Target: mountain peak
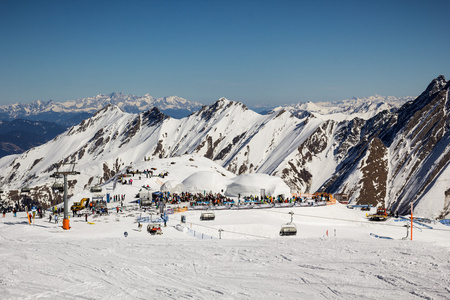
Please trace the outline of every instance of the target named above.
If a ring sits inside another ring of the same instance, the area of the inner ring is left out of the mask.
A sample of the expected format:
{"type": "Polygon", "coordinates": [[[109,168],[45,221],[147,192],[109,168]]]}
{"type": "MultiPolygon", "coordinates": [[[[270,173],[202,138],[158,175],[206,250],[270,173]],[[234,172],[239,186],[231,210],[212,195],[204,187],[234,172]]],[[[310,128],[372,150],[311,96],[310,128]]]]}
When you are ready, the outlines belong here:
{"type": "Polygon", "coordinates": [[[109,97],[112,99],[117,98],[123,95],[123,93],[121,92],[112,92],[110,95],[109,93],[109,97]]]}
{"type": "Polygon", "coordinates": [[[157,107],[153,107],[153,108],[147,111],[142,114],[144,121],[144,123],[148,124],[149,126],[153,126],[158,124],[165,120],[166,119],[170,118],[170,117],[161,112],[157,107]]]}
{"type": "Polygon", "coordinates": [[[121,111],[121,109],[115,105],[111,104],[108,104],[96,112],[93,116],[97,116],[103,114],[115,111],[121,111]]]}
{"type": "Polygon", "coordinates": [[[445,79],[444,75],[439,75],[437,78],[433,79],[426,89],[418,98],[427,97],[438,92],[443,88],[444,88],[447,83],[447,82],[445,79]]]}

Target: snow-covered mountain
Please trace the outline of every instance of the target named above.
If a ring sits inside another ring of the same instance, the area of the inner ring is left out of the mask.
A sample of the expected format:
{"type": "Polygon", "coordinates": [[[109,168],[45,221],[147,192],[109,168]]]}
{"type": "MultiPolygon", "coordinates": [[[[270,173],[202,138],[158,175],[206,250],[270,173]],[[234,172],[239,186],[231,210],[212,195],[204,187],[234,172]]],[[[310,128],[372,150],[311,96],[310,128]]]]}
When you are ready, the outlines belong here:
{"type": "Polygon", "coordinates": [[[415,212],[426,216],[443,217],[450,212],[448,202],[450,175],[450,139],[449,98],[450,84],[442,75],[431,82],[424,92],[413,101],[406,103],[396,113],[388,112],[383,112],[371,119],[353,124],[342,132],[341,136],[353,137],[352,146],[348,150],[347,156],[336,168],[336,173],[321,187],[331,192],[348,192],[356,202],[370,203],[372,199],[384,204],[395,211],[405,212],[410,210],[410,204],[413,203],[415,212]]]}
{"type": "Polygon", "coordinates": [[[368,119],[385,110],[394,111],[398,109],[407,102],[414,100],[415,97],[404,97],[398,98],[391,96],[383,96],[375,94],[375,95],[369,97],[359,98],[354,97],[350,99],[341,100],[329,102],[301,102],[291,105],[285,105],[273,108],[273,111],[286,110],[298,117],[305,117],[311,115],[319,116],[322,118],[326,118],[336,120],[349,120],[356,117],[364,119],[368,119]]]}
{"type": "Polygon", "coordinates": [[[52,196],[50,175],[54,172],[57,164],[63,162],[74,162],[81,174],[70,182],[71,194],[87,188],[98,175],[106,182],[126,167],[142,161],[144,157],[166,158],[191,154],[208,158],[235,174],[262,173],[281,177],[289,186],[292,192],[313,192],[320,190],[335,193],[348,193],[353,203],[367,203],[384,205],[403,214],[409,210],[409,202],[413,201],[417,213],[432,217],[444,215],[445,195],[450,177],[448,165],[449,159],[449,84],[442,75],[433,80],[421,96],[405,104],[398,110],[384,110],[370,118],[333,118],[319,114],[313,114],[303,117],[296,116],[285,110],[279,110],[267,115],[261,115],[249,109],[241,103],[221,98],[217,102],[181,119],[170,118],[155,107],[148,111],[137,114],[126,113],[116,105],[107,105],[92,116],[44,145],[32,149],[20,155],[4,157],[0,161],[0,182],[4,189],[14,190],[26,186],[36,187],[33,192],[52,196]]]}
{"type": "MultiPolygon", "coordinates": [[[[143,96],[128,95],[121,93],[112,93],[110,94],[101,94],[97,96],[63,102],[57,102],[51,101],[43,102],[39,100],[29,103],[17,103],[0,107],[0,119],[12,119],[23,118],[45,120],[52,120],[60,118],[67,119],[67,114],[74,116],[89,117],[94,113],[109,104],[116,105],[124,111],[132,113],[137,113],[148,110],[157,106],[160,110],[173,117],[180,117],[187,116],[188,114],[201,108],[202,104],[197,102],[189,101],[180,97],[174,96],[159,98],[155,98],[147,94],[143,96]]],[[[81,120],[75,119],[77,125],[81,120]]]]}

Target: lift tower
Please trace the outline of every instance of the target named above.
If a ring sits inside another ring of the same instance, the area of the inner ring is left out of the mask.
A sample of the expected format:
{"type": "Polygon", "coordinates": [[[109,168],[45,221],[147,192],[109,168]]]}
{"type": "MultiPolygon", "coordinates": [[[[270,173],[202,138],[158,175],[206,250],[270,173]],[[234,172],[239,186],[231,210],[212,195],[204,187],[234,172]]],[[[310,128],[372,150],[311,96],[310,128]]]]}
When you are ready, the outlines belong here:
{"type": "Polygon", "coordinates": [[[69,209],[67,195],[67,189],[68,191],[67,182],[67,176],[70,175],[76,175],[80,174],[80,172],[74,171],[75,165],[75,163],[63,163],[57,167],[57,171],[51,175],[51,177],[60,178],[58,177],[63,176],[64,180],[64,197],[63,195],[64,203],[64,210],[63,229],[68,230],[70,229],[69,222],[69,209]]]}

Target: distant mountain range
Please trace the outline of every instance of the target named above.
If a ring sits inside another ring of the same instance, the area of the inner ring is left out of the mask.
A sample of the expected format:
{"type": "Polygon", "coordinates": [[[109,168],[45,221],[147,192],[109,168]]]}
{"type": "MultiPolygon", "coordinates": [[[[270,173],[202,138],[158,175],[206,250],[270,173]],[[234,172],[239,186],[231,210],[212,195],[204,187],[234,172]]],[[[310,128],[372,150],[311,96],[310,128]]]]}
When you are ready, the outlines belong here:
{"type": "MultiPolygon", "coordinates": [[[[85,119],[90,118],[93,114],[107,105],[115,105],[125,112],[132,113],[139,113],[157,107],[162,113],[173,118],[179,119],[201,109],[203,104],[175,96],[155,98],[147,94],[143,96],[128,95],[121,93],[110,93],[61,103],[52,101],[44,102],[37,100],[30,103],[17,103],[0,107],[0,120],[7,122],[14,120],[27,120],[36,122],[22,122],[26,127],[22,127],[20,133],[12,134],[0,133],[0,157],[7,155],[21,153],[31,148],[45,143],[63,131],[61,128],[68,128],[78,124],[85,119]],[[54,123],[54,128],[60,129],[50,131],[44,135],[40,134],[42,123],[39,122],[44,122],[48,128],[49,123],[54,123]],[[28,139],[22,138],[29,135],[28,139]]],[[[349,119],[357,117],[367,119],[384,110],[391,111],[397,109],[404,103],[413,99],[413,97],[398,98],[375,95],[371,97],[349,99],[331,102],[301,103],[275,107],[266,105],[256,106],[251,109],[264,115],[285,109],[300,118],[307,116],[314,115],[324,116],[329,115],[333,118],[349,119]]]]}
{"type": "Polygon", "coordinates": [[[383,111],[387,111],[394,112],[407,102],[415,99],[415,97],[406,97],[398,98],[390,96],[386,97],[386,96],[375,95],[370,97],[358,98],[354,98],[343,100],[328,102],[301,102],[294,105],[280,106],[273,109],[273,111],[286,110],[298,117],[303,117],[313,115],[323,117],[329,116],[330,119],[346,119],[357,118],[368,119],[383,111]]]}
{"type": "Polygon", "coordinates": [[[110,95],[102,94],[95,96],[61,103],[52,101],[44,102],[37,100],[30,103],[17,103],[4,106],[0,106],[0,120],[25,119],[54,122],[67,127],[76,125],[93,114],[97,111],[110,104],[118,106],[122,111],[130,113],[137,113],[148,110],[154,107],[158,107],[164,113],[174,118],[181,118],[201,108],[202,104],[174,96],[159,98],[155,98],[147,94],[143,96],[126,95],[122,93],[111,93],[110,95]]]}
{"type": "Polygon", "coordinates": [[[38,100],[30,103],[17,103],[0,107],[0,120],[3,120],[4,125],[0,128],[0,157],[7,155],[21,153],[33,147],[41,145],[50,140],[70,127],[78,124],[84,120],[90,118],[93,114],[107,105],[115,105],[125,112],[132,113],[137,113],[148,110],[154,107],[158,107],[164,113],[174,118],[182,118],[201,108],[202,104],[174,96],[159,98],[154,98],[149,95],[140,96],[126,95],[122,93],[112,93],[108,95],[103,94],[92,97],[71,101],[61,103],[52,101],[44,102],[38,100]],[[10,126],[15,129],[12,131],[7,128],[10,126]]]}
{"type": "Polygon", "coordinates": [[[350,105],[353,109],[343,108],[338,111],[330,106],[326,108],[328,113],[309,113],[305,116],[294,115],[286,109],[277,109],[266,115],[262,115],[250,110],[244,104],[223,98],[181,119],[174,119],[164,114],[156,107],[138,114],[124,113],[118,106],[110,104],[98,111],[91,117],[72,127],[52,140],[23,154],[7,156],[0,159],[0,185],[5,189],[12,190],[27,186],[32,187],[33,193],[47,194],[49,199],[53,197],[50,176],[60,162],[74,162],[81,174],[70,183],[70,193],[80,192],[90,186],[95,176],[100,175],[103,181],[109,180],[126,167],[145,158],[168,158],[190,154],[208,158],[234,174],[263,173],[281,177],[294,192],[308,193],[319,191],[348,194],[352,203],[382,205],[401,214],[409,212],[411,201],[418,215],[437,218],[447,215],[450,211],[445,195],[450,193],[448,185],[450,178],[450,104],[449,100],[450,84],[442,75],[433,80],[419,97],[398,107],[380,111],[370,117],[370,111],[383,105],[350,105]]]}

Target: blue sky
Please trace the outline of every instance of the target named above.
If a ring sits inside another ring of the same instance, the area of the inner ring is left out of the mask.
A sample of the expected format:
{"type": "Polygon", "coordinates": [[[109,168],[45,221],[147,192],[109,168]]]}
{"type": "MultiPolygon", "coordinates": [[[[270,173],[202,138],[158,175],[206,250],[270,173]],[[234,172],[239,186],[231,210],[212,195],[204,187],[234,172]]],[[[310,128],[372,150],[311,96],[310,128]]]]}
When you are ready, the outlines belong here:
{"type": "Polygon", "coordinates": [[[415,96],[422,92],[431,80],[441,74],[450,80],[450,17],[450,1],[234,1],[172,1],[168,0],[154,1],[36,1],[2,0],[0,4],[0,105],[17,102],[74,100],[103,93],[120,92],[137,95],[149,94],[155,97],[176,95],[191,100],[209,104],[222,97],[242,102],[250,106],[263,103],[273,104],[296,103],[302,101],[326,101],[368,96],[376,93],[387,96],[415,96]]]}

